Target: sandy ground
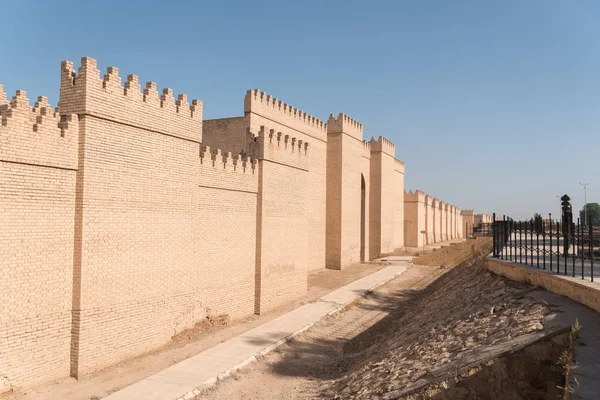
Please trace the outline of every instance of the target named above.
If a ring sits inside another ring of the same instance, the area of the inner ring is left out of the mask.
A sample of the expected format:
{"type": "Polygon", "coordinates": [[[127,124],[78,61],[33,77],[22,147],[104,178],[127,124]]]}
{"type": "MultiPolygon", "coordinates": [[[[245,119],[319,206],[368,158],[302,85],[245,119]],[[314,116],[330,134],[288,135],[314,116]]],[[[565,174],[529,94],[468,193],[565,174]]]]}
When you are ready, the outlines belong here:
{"type": "Polygon", "coordinates": [[[323,384],[343,375],[346,369],[346,362],[353,358],[347,354],[353,354],[381,339],[387,327],[384,318],[392,312],[400,309],[447,270],[436,267],[415,266],[342,311],[320,321],[307,331],[219,384],[205,393],[203,398],[214,400],[221,399],[311,399],[319,397],[320,390],[323,384]]]}
{"type": "Polygon", "coordinates": [[[99,399],[111,393],[147,377],[174,364],[199,353],[211,347],[234,337],[296,308],[312,301],[340,287],[384,268],[387,264],[377,263],[357,264],[340,271],[322,269],[309,273],[307,295],[303,298],[260,316],[255,315],[223,326],[206,327],[199,331],[190,331],[180,335],[168,345],[158,351],[86,376],[78,380],[68,378],[22,393],[17,393],[5,398],[7,400],[50,400],[65,399],[82,400],[99,399]]]}

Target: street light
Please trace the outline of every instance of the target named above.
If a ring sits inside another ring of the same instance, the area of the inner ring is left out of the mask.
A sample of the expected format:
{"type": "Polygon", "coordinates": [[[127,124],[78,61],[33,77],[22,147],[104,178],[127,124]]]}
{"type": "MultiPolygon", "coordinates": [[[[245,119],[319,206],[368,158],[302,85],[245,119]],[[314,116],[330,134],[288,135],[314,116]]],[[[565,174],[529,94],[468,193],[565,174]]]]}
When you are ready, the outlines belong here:
{"type": "Polygon", "coordinates": [[[581,182],[578,183],[584,187],[584,226],[587,225],[587,186],[590,184],[586,182],[585,183],[581,182]]]}

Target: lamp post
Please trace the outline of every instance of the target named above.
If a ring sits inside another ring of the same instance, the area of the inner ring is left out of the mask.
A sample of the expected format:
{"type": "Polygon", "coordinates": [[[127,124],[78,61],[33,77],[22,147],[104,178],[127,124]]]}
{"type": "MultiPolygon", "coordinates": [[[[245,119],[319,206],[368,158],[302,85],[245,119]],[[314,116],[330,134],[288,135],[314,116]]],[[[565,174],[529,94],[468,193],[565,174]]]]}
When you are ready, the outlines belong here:
{"type": "Polygon", "coordinates": [[[586,182],[580,182],[578,183],[584,187],[584,226],[588,225],[587,224],[587,186],[590,184],[586,182]]]}

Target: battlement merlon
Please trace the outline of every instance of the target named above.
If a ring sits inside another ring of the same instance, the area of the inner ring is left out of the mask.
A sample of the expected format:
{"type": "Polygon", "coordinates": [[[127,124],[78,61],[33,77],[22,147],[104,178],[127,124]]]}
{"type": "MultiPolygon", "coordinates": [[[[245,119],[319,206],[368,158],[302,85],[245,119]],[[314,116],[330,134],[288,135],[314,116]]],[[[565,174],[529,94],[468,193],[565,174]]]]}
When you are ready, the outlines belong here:
{"type": "Polygon", "coordinates": [[[370,141],[371,143],[371,152],[382,152],[391,156],[391,157],[395,157],[395,147],[394,143],[382,136],[380,136],[376,140],[373,136],[370,141]]]}
{"type": "Polygon", "coordinates": [[[194,100],[189,104],[186,96],[182,94],[178,96],[176,101],[171,89],[163,89],[160,98],[155,83],[149,81],[142,92],[137,76],[132,74],[127,76],[125,84],[121,84],[118,68],[114,67],[108,67],[106,73],[101,79],[96,60],[88,57],[82,57],[80,66],[76,72],[72,62],[64,60],[61,65],[61,82],[59,108],[62,115],[70,113],[96,116],[118,122],[198,142],[202,141],[202,101],[194,100]]]}
{"type": "Polygon", "coordinates": [[[472,209],[468,209],[470,210],[462,210],[461,213],[462,215],[471,216],[473,215],[474,217],[474,210],[472,209]]]}
{"type": "Polygon", "coordinates": [[[261,124],[258,135],[247,130],[247,148],[248,154],[260,161],[265,160],[273,161],[280,164],[294,167],[303,170],[309,170],[310,164],[310,156],[308,155],[311,148],[310,142],[303,139],[305,136],[296,137],[291,134],[297,132],[293,130],[288,131],[284,130],[274,129],[261,124]]]}
{"type": "Polygon", "coordinates": [[[371,155],[371,143],[367,141],[362,141],[362,157],[370,159],[371,155]]]}
{"type": "Polygon", "coordinates": [[[3,85],[0,85],[0,107],[4,105],[8,104],[6,93],[5,94],[3,85]]]}
{"type": "Polygon", "coordinates": [[[431,206],[432,204],[432,196],[428,195],[425,195],[425,203],[426,205],[431,206]]]}
{"type": "Polygon", "coordinates": [[[330,116],[327,123],[327,133],[344,133],[349,135],[363,142],[363,128],[362,124],[342,113],[340,113],[336,119],[332,113],[330,116]]]}
{"type": "Polygon", "coordinates": [[[0,160],[13,162],[75,170],[78,166],[78,158],[79,125],[77,115],[65,115],[61,117],[55,110],[51,108],[46,97],[40,96],[32,109],[25,91],[18,90],[10,102],[0,105],[0,160]]]}
{"type": "Polygon", "coordinates": [[[419,190],[415,190],[414,193],[412,190],[408,192],[405,191],[404,195],[404,199],[405,203],[408,202],[419,202],[424,203],[425,201],[425,193],[419,190]]]}
{"type": "Polygon", "coordinates": [[[314,137],[325,141],[327,132],[326,123],[301,110],[286,103],[258,89],[253,89],[246,92],[244,103],[244,113],[254,113],[263,117],[314,137]]]}
{"type": "Polygon", "coordinates": [[[201,145],[200,148],[200,154],[199,154],[202,165],[210,165],[213,167],[225,170],[232,170],[241,172],[254,174],[257,162],[255,158],[248,157],[244,155],[235,154],[219,149],[213,149],[208,146],[201,145]]]}
{"type": "Polygon", "coordinates": [[[432,202],[432,206],[435,208],[439,208],[440,200],[438,198],[434,198],[432,202]]]}

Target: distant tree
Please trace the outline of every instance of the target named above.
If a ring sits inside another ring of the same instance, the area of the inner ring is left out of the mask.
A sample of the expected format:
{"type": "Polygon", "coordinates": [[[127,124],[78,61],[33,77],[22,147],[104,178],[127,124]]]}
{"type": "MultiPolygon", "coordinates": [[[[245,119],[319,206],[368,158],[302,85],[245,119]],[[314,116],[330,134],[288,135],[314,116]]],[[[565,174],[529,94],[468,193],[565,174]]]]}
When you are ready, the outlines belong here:
{"type": "MultiPolygon", "coordinates": [[[[596,226],[600,226],[600,203],[587,203],[587,215],[588,221],[591,221],[592,225],[596,226]]],[[[579,215],[580,217],[580,221],[584,222],[585,214],[585,205],[580,211],[579,215]]]]}

